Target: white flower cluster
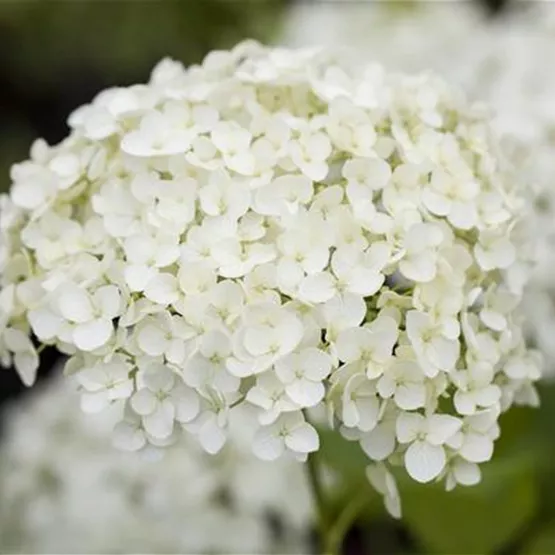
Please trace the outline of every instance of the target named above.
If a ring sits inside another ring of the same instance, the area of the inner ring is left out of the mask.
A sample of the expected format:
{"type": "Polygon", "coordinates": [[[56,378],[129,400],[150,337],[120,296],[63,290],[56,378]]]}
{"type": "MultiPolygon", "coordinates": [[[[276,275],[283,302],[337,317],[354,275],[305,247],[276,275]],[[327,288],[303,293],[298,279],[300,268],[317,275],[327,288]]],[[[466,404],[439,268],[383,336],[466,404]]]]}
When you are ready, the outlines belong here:
{"type": "Polygon", "coordinates": [[[257,460],[249,450],[254,421],[243,413],[231,430],[230,440],[218,457],[207,456],[194,439],[167,452],[161,460],[152,460],[116,450],[110,445],[110,432],[116,413],[109,411],[94,416],[84,415],[79,408],[78,399],[67,380],[59,380],[5,413],[5,432],[0,449],[0,552],[5,553],[305,553],[310,552],[311,504],[302,466],[294,461],[284,460],[271,464],[257,460]]]}
{"type": "Polygon", "coordinates": [[[523,3],[506,10],[500,17],[488,20],[475,4],[460,2],[422,2],[417,0],[402,8],[394,3],[371,0],[353,3],[348,0],[330,3],[295,2],[289,10],[282,40],[291,45],[325,44],[335,48],[347,45],[354,48],[361,58],[370,55],[379,62],[403,71],[417,71],[433,69],[459,84],[473,97],[482,99],[494,108],[493,126],[504,138],[504,147],[519,170],[520,178],[532,185],[528,195],[533,211],[533,256],[537,263],[521,307],[526,318],[525,333],[547,358],[545,376],[552,378],[555,372],[555,289],[551,272],[555,266],[555,188],[552,181],[555,170],[555,110],[553,100],[555,81],[553,74],[545,69],[545,61],[555,55],[555,7],[549,3],[523,3]]]}
{"type": "Polygon", "coordinates": [[[129,450],[173,444],[184,431],[195,434],[204,449],[214,454],[223,446],[235,407],[244,403],[257,407],[259,428],[252,442],[255,454],[270,461],[288,453],[302,460],[320,447],[317,431],[306,419],[306,410],[326,406],[330,422],[359,443],[373,462],[403,460],[409,475],[422,483],[445,477],[450,485],[475,482],[480,476],[477,464],[491,458],[499,413],[516,401],[536,402],[533,382],[539,378],[539,357],[526,349],[514,312],[528,271],[518,260],[520,199],[518,184],[506,173],[485,113],[433,75],[388,74],[377,65],[361,66],[323,51],[272,49],[248,41],[227,52],[212,52],[200,65],[187,69],[167,59],[156,66],[149,84],[108,90],[70,116],[71,136],[55,148],[36,142],[30,160],[14,167],[11,194],[3,199],[2,236],[1,346],[6,362],[11,355],[24,380],[31,383],[37,359],[27,333],[71,356],[66,368],[82,384],[84,410],[96,412],[113,403],[125,404],[125,416],[115,429],[116,443],[129,450]]]}

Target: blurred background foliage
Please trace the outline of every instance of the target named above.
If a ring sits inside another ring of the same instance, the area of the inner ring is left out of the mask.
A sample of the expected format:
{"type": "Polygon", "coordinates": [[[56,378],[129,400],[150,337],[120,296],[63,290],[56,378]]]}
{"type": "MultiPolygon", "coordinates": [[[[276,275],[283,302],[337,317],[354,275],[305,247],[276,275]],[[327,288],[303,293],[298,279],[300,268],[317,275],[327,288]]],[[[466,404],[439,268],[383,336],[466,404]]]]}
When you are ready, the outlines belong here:
{"type": "MultiPolygon", "coordinates": [[[[39,136],[51,143],[59,141],[66,133],[65,119],[73,109],[89,100],[102,88],[145,81],[153,65],[164,56],[176,57],[186,63],[197,63],[211,49],[228,47],[246,37],[272,42],[278,41],[281,18],[291,0],[269,0],[93,1],[18,1],[0,3],[0,191],[9,187],[9,168],[12,163],[25,158],[32,140],[39,136]]],[[[458,488],[449,494],[434,486],[419,486],[400,480],[404,517],[398,523],[385,515],[381,499],[370,487],[364,474],[367,459],[356,444],[347,442],[332,432],[323,432],[323,445],[320,455],[339,477],[342,485],[333,501],[336,508],[363,492],[368,500],[357,524],[348,536],[344,548],[345,553],[455,553],[508,555],[555,553],[555,384],[544,383],[541,388],[542,407],[538,410],[517,408],[501,418],[502,432],[493,461],[485,465],[482,485],[472,488],[458,488]]],[[[0,401],[22,390],[13,372],[0,373],[0,401]]],[[[481,5],[491,17],[503,11],[504,0],[482,0],[481,5]]],[[[43,357],[41,375],[46,376],[55,359],[55,354],[47,352],[43,357]]]]}

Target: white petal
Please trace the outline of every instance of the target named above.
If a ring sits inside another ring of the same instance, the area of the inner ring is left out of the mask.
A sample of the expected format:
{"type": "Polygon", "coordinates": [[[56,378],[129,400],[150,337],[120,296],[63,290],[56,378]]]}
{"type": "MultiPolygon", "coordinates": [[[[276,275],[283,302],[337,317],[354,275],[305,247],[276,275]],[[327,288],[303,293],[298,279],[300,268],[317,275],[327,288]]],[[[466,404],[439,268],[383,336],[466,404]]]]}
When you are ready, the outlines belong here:
{"type": "Polygon", "coordinates": [[[361,431],[366,432],[370,431],[377,425],[380,409],[380,401],[374,396],[369,397],[360,397],[356,402],[359,416],[358,427],[361,431]]]}
{"type": "Polygon", "coordinates": [[[310,348],[303,351],[301,356],[304,373],[305,376],[310,379],[316,381],[322,380],[328,376],[331,371],[332,363],[331,358],[327,353],[315,348],[310,348]]]}
{"type": "Polygon", "coordinates": [[[473,394],[468,392],[460,391],[456,391],[453,399],[455,408],[458,413],[462,415],[470,415],[476,413],[476,405],[473,394]]]}
{"type": "Polygon", "coordinates": [[[146,431],[155,438],[160,439],[164,439],[170,436],[173,430],[174,418],[175,411],[173,406],[168,400],[163,402],[159,403],[157,409],[152,413],[143,417],[143,423],[146,431]]]}
{"type": "Polygon", "coordinates": [[[451,202],[445,197],[441,194],[439,194],[430,188],[425,188],[422,194],[422,200],[427,209],[431,212],[436,215],[442,216],[446,216],[450,212],[451,206],[451,202]]]}
{"type": "Polygon", "coordinates": [[[124,277],[127,284],[132,292],[137,291],[143,291],[150,280],[154,278],[157,274],[157,269],[144,265],[136,265],[129,265],[124,268],[124,277]]]}
{"type": "Polygon", "coordinates": [[[130,451],[136,451],[142,448],[146,442],[143,430],[127,422],[119,422],[114,428],[112,435],[112,439],[115,446],[121,450],[130,451]]]}
{"type": "Polygon", "coordinates": [[[434,445],[440,445],[444,443],[458,432],[462,425],[462,421],[459,419],[449,415],[439,414],[434,414],[429,417],[427,422],[428,426],[428,430],[426,438],[428,442],[434,445]]]}
{"type": "Polygon", "coordinates": [[[28,351],[15,353],[14,358],[14,365],[22,381],[26,386],[30,386],[34,384],[36,377],[37,370],[39,366],[39,359],[36,351],[33,349],[28,351]]]}
{"type": "Polygon", "coordinates": [[[482,407],[490,407],[499,401],[501,395],[501,391],[499,386],[492,384],[474,392],[475,396],[476,403],[482,407]]]}
{"type": "Polygon", "coordinates": [[[8,328],[4,330],[3,339],[6,346],[9,350],[16,353],[18,352],[23,353],[28,352],[34,350],[33,345],[28,335],[21,330],[13,328],[8,328]]]}
{"type": "Polygon", "coordinates": [[[291,430],[290,432],[285,438],[285,442],[288,448],[294,451],[302,453],[310,453],[318,450],[319,446],[319,438],[315,429],[309,423],[304,423],[291,430]]]}
{"type": "Polygon", "coordinates": [[[372,459],[376,461],[380,461],[384,460],[393,453],[396,443],[394,426],[381,423],[376,426],[373,430],[363,435],[360,441],[360,444],[365,453],[372,459]]]}
{"type": "Polygon", "coordinates": [[[477,464],[471,463],[459,458],[453,468],[454,475],[458,483],[462,485],[468,486],[472,486],[478,484],[481,479],[481,472],[479,467],[477,464]]]}
{"type": "Polygon", "coordinates": [[[254,437],[253,444],[253,453],[259,458],[263,460],[271,461],[275,460],[281,456],[285,450],[285,446],[282,438],[276,435],[275,429],[272,425],[271,427],[264,427],[258,430],[254,437]]]}
{"type": "Polygon", "coordinates": [[[431,362],[439,368],[446,371],[453,369],[459,356],[460,345],[458,340],[451,340],[441,337],[436,337],[432,342],[432,348],[427,349],[426,352],[431,362]]]}
{"type": "Polygon", "coordinates": [[[58,306],[61,313],[64,318],[72,322],[81,323],[87,322],[94,317],[93,308],[89,296],[86,291],[76,287],[69,287],[66,289],[63,285],[62,290],[58,300],[58,306]]]}
{"type": "Polygon", "coordinates": [[[199,433],[199,439],[202,446],[205,451],[210,454],[215,454],[219,452],[225,444],[226,436],[223,430],[218,426],[215,417],[206,421],[199,433]]]}
{"type": "Polygon", "coordinates": [[[170,304],[178,299],[178,284],[177,280],[173,275],[165,273],[159,273],[148,282],[144,290],[145,296],[150,300],[156,303],[164,305],[170,304]]]}
{"type": "Polygon", "coordinates": [[[366,474],[371,484],[376,490],[379,493],[384,496],[384,503],[387,510],[393,518],[401,518],[401,508],[400,499],[396,483],[393,476],[386,468],[384,464],[374,464],[376,465],[371,465],[366,468],[366,474]]]}
{"type": "Polygon", "coordinates": [[[328,301],[336,295],[335,281],[331,275],[327,272],[321,272],[316,274],[310,275],[303,279],[299,287],[299,298],[308,303],[323,303],[328,301]]]}
{"type": "Polygon", "coordinates": [[[446,458],[444,449],[440,446],[434,446],[424,441],[416,441],[410,445],[405,454],[405,464],[408,474],[415,480],[422,483],[427,483],[439,476],[445,466],[446,458]]]}
{"type": "Polygon", "coordinates": [[[364,297],[372,296],[378,291],[385,281],[385,277],[384,275],[373,270],[369,270],[364,268],[355,268],[351,273],[348,283],[348,289],[351,293],[360,295],[364,297]]]}
{"type": "Polygon", "coordinates": [[[184,387],[178,389],[176,393],[173,397],[173,401],[176,411],[175,417],[178,422],[185,423],[192,421],[199,413],[200,403],[198,396],[193,390],[184,387]]]}
{"type": "Polygon", "coordinates": [[[408,443],[412,441],[423,431],[425,424],[425,420],[423,416],[417,413],[401,413],[398,417],[396,423],[396,431],[397,439],[402,443],[408,443]]]}
{"type": "Polygon", "coordinates": [[[493,454],[493,441],[484,434],[470,433],[465,435],[462,446],[459,451],[460,455],[469,462],[479,463],[489,461],[493,454]]]}
{"type": "Polygon", "coordinates": [[[64,321],[61,317],[57,315],[45,308],[40,308],[38,309],[29,311],[28,318],[34,334],[42,341],[47,341],[56,337],[64,321]]]}
{"type": "Polygon", "coordinates": [[[97,305],[101,312],[102,316],[106,319],[115,319],[121,312],[120,306],[121,302],[121,298],[119,290],[116,286],[109,285],[101,287],[95,292],[94,297],[95,304],[97,305]]]}
{"type": "Polygon", "coordinates": [[[157,406],[157,400],[154,394],[148,388],[143,388],[136,392],[131,398],[130,402],[131,406],[136,413],[142,416],[145,416],[154,412],[157,406]]]}
{"type": "Polygon", "coordinates": [[[156,325],[148,324],[141,328],[137,336],[137,343],[140,349],[145,353],[153,357],[163,355],[168,345],[168,341],[166,336],[166,332],[156,325]]]}
{"type": "Polygon", "coordinates": [[[437,269],[436,264],[436,259],[433,253],[426,252],[403,259],[399,264],[399,268],[402,274],[407,278],[416,282],[426,283],[432,281],[436,274],[437,269]]]}
{"type": "Polygon", "coordinates": [[[113,330],[113,325],[111,321],[102,319],[97,319],[86,323],[77,325],[71,334],[76,347],[84,351],[91,351],[104,345],[111,337],[113,330]]]}
{"type": "Polygon", "coordinates": [[[294,381],[290,384],[286,386],[286,392],[293,401],[303,407],[312,407],[318,404],[323,399],[325,392],[325,388],[321,382],[314,382],[302,378],[294,381]]]}
{"type": "Polygon", "coordinates": [[[399,386],[396,390],[394,399],[398,407],[404,410],[414,410],[424,406],[426,401],[426,388],[424,384],[420,383],[407,383],[399,386]]]}

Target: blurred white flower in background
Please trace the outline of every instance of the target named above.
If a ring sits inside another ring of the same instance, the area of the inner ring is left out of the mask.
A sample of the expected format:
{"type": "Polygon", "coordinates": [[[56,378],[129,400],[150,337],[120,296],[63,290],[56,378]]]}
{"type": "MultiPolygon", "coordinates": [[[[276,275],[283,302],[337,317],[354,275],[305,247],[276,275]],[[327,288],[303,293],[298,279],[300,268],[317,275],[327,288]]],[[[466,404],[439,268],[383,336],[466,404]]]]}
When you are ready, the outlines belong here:
{"type": "MultiPolygon", "coordinates": [[[[157,65],[148,84],[104,92],[70,118],[71,134],[56,147],[36,142],[29,160],[13,167],[11,196],[4,199],[0,239],[3,246],[0,353],[30,384],[37,361],[32,343],[13,340],[14,331],[25,332],[71,356],[65,370],[76,377],[83,394],[83,409],[94,412],[115,404],[122,412],[114,431],[117,446],[132,451],[168,447],[195,436],[206,452],[219,452],[248,407],[254,433],[251,448],[263,460],[291,457],[304,461],[321,446],[311,411],[327,412],[330,424],[351,440],[359,441],[372,464],[380,463],[381,474],[400,462],[419,483],[445,479],[452,486],[451,469],[459,458],[473,465],[492,456],[490,449],[475,453],[463,439],[477,417],[490,425],[482,434],[493,444],[500,412],[515,403],[537,404],[534,383],[540,378],[541,358],[526,348],[517,308],[528,273],[526,187],[501,152],[486,111],[435,75],[392,73],[375,64],[363,64],[330,50],[273,48],[247,41],[228,51],[211,52],[200,64],[187,69],[168,59],[157,65]],[[36,201],[35,182],[44,181],[44,194],[36,201]],[[52,241],[47,223],[61,221],[52,241]]],[[[394,508],[392,478],[377,481],[394,508]]]]}
{"type": "Polygon", "coordinates": [[[58,379],[34,392],[29,398],[6,410],[0,455],[0,552],[7,553],[305,553],[310,552],[311,502],[302,467],[298,462],[283,459],[270,464],[260,461],[251,454],[252,419],[238,419],[230,432],[230,440],[218,457],[209,456],[193,440],[164,452],[161,458],[143,457],[115,450],[109,441],[116,414],[108,411],[93,416],[83,414],[78,405],[78,398],[67,380],[58,379]]]}

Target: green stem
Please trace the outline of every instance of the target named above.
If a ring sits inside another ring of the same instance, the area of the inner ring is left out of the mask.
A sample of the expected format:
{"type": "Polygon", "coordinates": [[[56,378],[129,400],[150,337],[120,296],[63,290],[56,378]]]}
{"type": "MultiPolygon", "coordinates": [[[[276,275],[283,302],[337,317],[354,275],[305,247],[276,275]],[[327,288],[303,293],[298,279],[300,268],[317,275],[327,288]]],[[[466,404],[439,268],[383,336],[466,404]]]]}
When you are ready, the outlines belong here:
{"type": "MultiPolygon", "coordinates": [[[[366,495],[356,497],[349,503],[345,506],[336,519],[330,514],[322,478],[322,469],[320,465],[320,459],[315,451],[309,454],[306,465],[309,482],[316,509],[317,523],[321,548],[324,555],[339,555],[341,550],[344,539],[360,512],[367,502],[366,495]]],[[[306,411],[303,411],[306,421],[310,422],[306,411]]]]}
{"type": "Polygon", "coordinates": [[[348,504],[343,509],[327,533],[326,548],[326,553],[334,554],[339,554],[346,535],[356,520],[361,511],[367,503],[368,499],[365,493],[360,496],[356,497],[348,504]]]}
{"type": "Polygon", "coordinates": [[[319,537],[323,555],[340,555],[344,539],[357,517],[368,501],[366,492],[362,495],[355,498],[345,506],[336,519],[331,518],[329,514],[321,476],[321,470],[318,463],[318,459],[316,453],[311,453],[308,458],[306,467],[310,486],[315,503],[318,522],[319,537]]]}
{"type": "Polygon", "coordinates": [[[313,496],[317,514],[318,522],[318,528],[322,536],[326,533],[328,526],[328,518],[324,490],[322,482],[316,453],[309,453],[306,467],[311,491],[313,496]]]}

